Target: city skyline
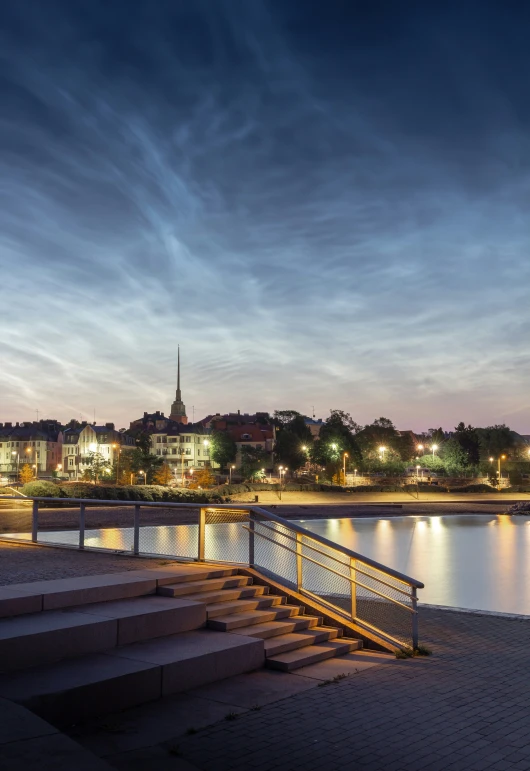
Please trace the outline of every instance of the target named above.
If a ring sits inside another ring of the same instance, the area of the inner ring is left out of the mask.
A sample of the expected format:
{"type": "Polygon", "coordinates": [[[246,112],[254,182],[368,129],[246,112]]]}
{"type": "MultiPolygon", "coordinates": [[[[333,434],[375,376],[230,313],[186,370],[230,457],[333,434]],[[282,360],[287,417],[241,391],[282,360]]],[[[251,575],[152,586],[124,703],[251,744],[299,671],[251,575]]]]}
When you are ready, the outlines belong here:
{"type": "Polygon", "coordinates": [[[525,31],[530,9],[511,10],[496,2],[427,4],[265,2],[123,3],[49,1],[46,5],[31,1],[4,8],[0,43],[8,67],[2,84],[0,250],[3,301],[0,319],[0,421],[75,417],[126,426],[145,411],[169,411],[175,392],[178,343],[184,357],[183,395],[190,422],[212,412],[293,409],[325,419],[331,409],[345,409],[361,424],[386,415],[401,429],[453,428],[461,420],[480,426],[505,423],[522,434],[530,434],[528,396],[530,377],[528,292],[530,285],[528,195],[529,85],[521,75],[530,61],[525,31]]]}

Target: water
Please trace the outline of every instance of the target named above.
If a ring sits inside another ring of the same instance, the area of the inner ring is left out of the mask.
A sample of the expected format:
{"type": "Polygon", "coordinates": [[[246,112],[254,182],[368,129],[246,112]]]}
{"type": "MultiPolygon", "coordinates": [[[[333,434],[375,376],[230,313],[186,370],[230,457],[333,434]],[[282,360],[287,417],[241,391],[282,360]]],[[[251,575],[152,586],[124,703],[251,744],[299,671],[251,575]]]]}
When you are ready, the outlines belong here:
{"type": "MultiPolygon", "coordinates": [[[[419,591],[420,602],[431,604],[530,615],[530,517],[502,515],[453,515],[445,516],[345,519],[300,520],[303,527],[423,582],[426,588],[419,591]]],[[[182,525],[140,528],[140,550],[149,553],[195,557],[197,548],[197,525],[182,525]]],[[[248,560],[247,534],[238,524],[207,526],[206,543],[208,558],[242,562],[248,560]]],[[[123,550],[132,550],[132,530],[128,528],[86,531],[86,546],[123,550]]],[[[39,532],[39,541],[77,544],[77,532],[65,531],[61,533],[39,532]]]]}

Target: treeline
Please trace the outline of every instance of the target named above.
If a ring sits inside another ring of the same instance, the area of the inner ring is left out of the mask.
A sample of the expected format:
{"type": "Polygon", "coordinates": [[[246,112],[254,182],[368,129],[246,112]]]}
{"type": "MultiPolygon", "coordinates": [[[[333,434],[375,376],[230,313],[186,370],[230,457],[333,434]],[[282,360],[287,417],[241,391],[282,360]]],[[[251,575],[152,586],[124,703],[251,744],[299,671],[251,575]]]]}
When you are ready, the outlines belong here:
{"type": "Polygon", "coordinates": [[[276,425],[275,462],[295,471],[309,464],[321,468],[328,479],[340,476],[345,467],[346,472],[400,474],[412,466],[418,466],[446,476],[476,475],[496,477],[500,459],[502,472],[509,471],[513,483],[518,483],[523,474],[530,472],[530,446],[506,425],[498,425],[482,428],[460,423],[448,434],[440,428],[432,429],[420,435],[409,432],[399,432],[390,419],[382,417],[364,426],[358,425],[350,414],[340,410],[332,410],[330,416],[321,428],[318,438],[314,438],[302,415],[294,411],[275,411],[273,420],[276,425]]]}

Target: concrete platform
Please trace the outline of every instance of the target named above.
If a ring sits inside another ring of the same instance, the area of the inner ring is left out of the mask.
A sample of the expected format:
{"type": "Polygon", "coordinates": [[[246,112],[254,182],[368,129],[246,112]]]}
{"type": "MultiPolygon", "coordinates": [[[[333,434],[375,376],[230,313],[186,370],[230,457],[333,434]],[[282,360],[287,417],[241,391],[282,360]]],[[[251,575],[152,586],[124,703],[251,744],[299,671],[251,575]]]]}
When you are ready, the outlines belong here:
{"type": "Polygon", "coordinates": [[[112,618],[117,621],[117,639],[116,644],[119,646],[148,639],[160,637],[200,628],[206,624],[206,605],[200,602],[175,598],[156,596],[151,596],[93,604],[71,608],[73,612],[81,613],[88,616],[112,618]]]}
{"type": "Polygon", "coordinates": [[[154,664],[162,668],[162,695],[175,693],[256,669],[263,666],[265,658],[263,641],[259,639],[205,630],[188,632],[177,635],[128,646],[112,652],[112,656],[154,664]]]}
{"type": "Polygon", "coordinates": [[[42,610],[42,594],[30,589],[14,588],[18,585],[6,587],[0,587],[0,618],[10,617],[24,614],[38,612],[42,610]]]}

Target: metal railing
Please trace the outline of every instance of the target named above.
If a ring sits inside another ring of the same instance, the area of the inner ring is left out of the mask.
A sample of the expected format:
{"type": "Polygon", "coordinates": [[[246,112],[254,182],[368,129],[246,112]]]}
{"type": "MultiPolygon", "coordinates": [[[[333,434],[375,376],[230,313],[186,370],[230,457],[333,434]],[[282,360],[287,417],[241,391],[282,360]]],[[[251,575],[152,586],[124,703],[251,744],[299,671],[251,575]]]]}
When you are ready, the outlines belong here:
{"type": "Polygon", "coordinates": [[[257,506],[224,504],[212,506],[186,503],[158,503],[80,499],[33,498],[31,534],[9,534],[14,538],[22,536],[31,541],[86,549],[90,548],[199,561],[221,562],[252,567],[264,575],[313,600],[370,633],[400,647],[416,648],[418,644],[418,589],[423,588],[423,583],[346,548],[257,506]],[[45,524],[46,512],[39,509],[39,503],[79,506],[78,517],[70,518],[69,524],[63,530],[51,529],[45,524]],[[114,518],[108,509],[121,509],[114,518]],[[106,510],[103,515],[96,510],[102,507],[106,510]]]}

